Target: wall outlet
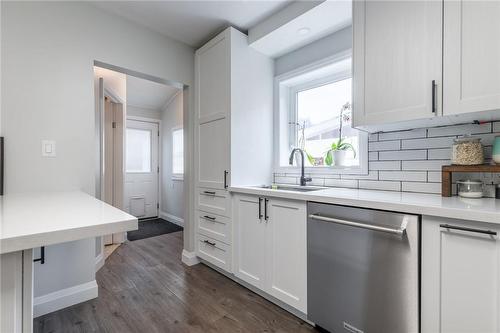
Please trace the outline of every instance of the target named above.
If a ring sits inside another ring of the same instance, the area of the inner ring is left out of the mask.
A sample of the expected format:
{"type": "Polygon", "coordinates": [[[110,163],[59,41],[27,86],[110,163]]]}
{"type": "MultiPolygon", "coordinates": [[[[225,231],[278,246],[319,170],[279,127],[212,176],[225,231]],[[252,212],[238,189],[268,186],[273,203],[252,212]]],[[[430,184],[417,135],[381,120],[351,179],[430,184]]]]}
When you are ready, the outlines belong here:
{"type": "Polygon", "coordinates": [[[42,156],[45,157],[56,157],[56,142],[52,140],[42,140],[42,156]]]}

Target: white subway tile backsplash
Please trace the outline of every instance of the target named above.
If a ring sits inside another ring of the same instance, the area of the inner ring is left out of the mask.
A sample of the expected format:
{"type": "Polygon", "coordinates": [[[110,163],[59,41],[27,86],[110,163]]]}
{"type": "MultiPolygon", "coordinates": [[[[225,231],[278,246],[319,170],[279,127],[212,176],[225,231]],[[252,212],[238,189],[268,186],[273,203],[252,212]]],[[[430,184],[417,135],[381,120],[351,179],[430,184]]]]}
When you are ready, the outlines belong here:
{"type": "Polygon", "coordinates": [[[417,149],[440,148],[448,148],[452,146],[455,137],[439,137],[437,138],[431,138],[417,139],[403,140],[401,144],[401,149],[417,149]]]}
{"type": "Polygon", "coordinates": [[[346,174],[341,176],[342,179],[355,179],[374,180],[378,180],[379,175],[379,171],[370,170],[368,174],[369,175],[355,175],[357,174],[350,175],[346,174]]]}
{"type": "Polygon", "coordinates": [[[441,182],[442,180],[442,172],[438,171],[428,171],[427,176],[427,182],[441,182]]]}
{"type": "Polygon", "coordinates": [[[379,152],[375,151],[371,152],[369,152],[368,157],[369,161],[378,160],[379,152]]]}
{"type": "Polygon", "coordinates": [[[314,174],[312,177],[311,175],[312,181],[307,183],[308,185],[319,186],[324,186],[325,179],[323,178],[318,177],[314,177],[314,174]]]}
{"type": "Polygon", "coordinates": [[[369,161],[369,170],[401,170],[401,161],[369,161]]]}
{"type": "Polygon", "coordinates": [[[423,182],[427,181],[427,172],[425,171],[379,171],[379,180],[403,181],[419,181],[423,182]]]}
{"type": "Polygon", "coordinates": [[[359,183],[359,188],[364,189],[382,190],[395,191],[400,191],[401,189],[401,183],[396,181],[386,181],[364,180],[360,180],[359,183]]]}
{"type": "MultiPolygon", "coordinates": [[[[441,190],[441,166],[450,164],[451,148],[454,138],[461,135],[470,134],[481,138],[484,146],[485,157],[487,164],[491,159],[491,146],[495,137],[500,135],[500,121],[492,123],[445,126],[437,128],[420,129],[370,134],[369,139],[368,167],[369,171],[368,175],[348,174],[332,174],[326,168],[324,173],[312,173],[313,185],[326,186],[369,189],[440,194],[441,190]]],[[[485,183],[486,194],[492,195],[493,184],[500,183],[500,175],[483,174],[468,174],[454,174],[453,181],[464,178],[479,178],[485,183]]],[[[298,172],[274,174],[274,181],[278,183],[298,184],[300,175],[298,172]]],[[[452,184],[452,193],[456,194],[456,184],[452,184]]]]}
{"type": "Polygon", "coordinates": [[[391,141],[373,142],[369,142],[369,151],[375,151],[394,150],[398,150],[401,148],[400,145],[401,142],[398,140],[394,140],[396,141],[391,141]]]}
{"type": "Polygon", "coordinates": [[[469,124],[449,126],[430,128],[428,130],[428,137],[454,136],[468,135],[477,134],[487,133],[491,133],[492,125],[491,123],[486,123],[484,124],[469,124]]]}
{"type": "Polygon", "coordinates": [[[353,188],[358,188],[358,180],[356,179],[325,179],[325,181],[324,186],[333,187],[353,188]]]}
{"type": "Polygon", "coordinates": [[[490,146],[493,144],[495,137],[500,135],[500,134],[496,133],[490,133],[492,134],[474,135],[472,136],[477,137],[481,137],[481,143],[485,146],[490,146]]]}
{"type": "Polygon", "coordinates": [[[413,129],[415,130],[402,131],[379,133],[379,139],[380,141],[389,140],[408,139],[417,138],[425,138],[427,133],[427,129],[413,129]]]}
{"type": "Polygon", "coordinates": [[[281,184],[291,184],[295,185],[298,184],[297,178],[293,177],[275,176],[274,179],[274,183],[281,184]]]}
{"type": "Polygon", "coordinates": [[[402,191],[405,192],[410,192],[431,193],[440,194],[441,192],[441,183],[436,183],[414,182],[402,182],[402,191]]]}
{"type": "Polygon", "coordinates": [[[437,149],[429,149],[428,152],[428,159],[432,160],[433,159],[451,159],[451,148],[441,148],[437,149]]]}
{"type": "Polygon", "coordinates": [[[381,161],[386,160],[425,160],[427,157],[427,150],[400,150],[396,151],[383,151],[379,152],[379,158],[377,158],[381,161]]]}
{"type": "Polygon", "coordinates": [[[402,170],[408,170],[421,171],[419,170],[428,171],[437,171],[441,170],[443,165],[449,164],[449,160],[425,160],[421,161],[402,161],[402,170]]]}

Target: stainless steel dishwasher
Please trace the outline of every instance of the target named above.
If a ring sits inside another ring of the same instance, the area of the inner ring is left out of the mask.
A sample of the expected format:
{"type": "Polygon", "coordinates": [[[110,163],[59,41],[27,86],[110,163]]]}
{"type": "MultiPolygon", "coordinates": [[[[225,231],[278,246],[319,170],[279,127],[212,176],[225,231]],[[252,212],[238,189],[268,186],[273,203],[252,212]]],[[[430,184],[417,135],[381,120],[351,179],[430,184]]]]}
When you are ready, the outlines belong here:
{"type": "Polygon", "coordinates": [[[406,214],[309,202],[308,207],[307,246],[308,254],[308,319],[322,328],[335,333],[407,333],[420,332],[420,216],[406,214]]]}

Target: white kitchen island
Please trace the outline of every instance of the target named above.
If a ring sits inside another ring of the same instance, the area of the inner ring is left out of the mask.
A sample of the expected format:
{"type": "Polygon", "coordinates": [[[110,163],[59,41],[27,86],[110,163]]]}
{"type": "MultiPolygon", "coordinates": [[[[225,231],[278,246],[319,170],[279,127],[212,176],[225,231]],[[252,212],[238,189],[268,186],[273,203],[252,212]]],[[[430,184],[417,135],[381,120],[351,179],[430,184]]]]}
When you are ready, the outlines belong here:
{"type": "Polygon", "coordinates": [[[32,332],[33,276],[33,248],[133,230],[138,229],[138,222],[136,218],[89,195],[82,192],[21,193],[0,196],[0,294],[0,332],[32,332]]]}

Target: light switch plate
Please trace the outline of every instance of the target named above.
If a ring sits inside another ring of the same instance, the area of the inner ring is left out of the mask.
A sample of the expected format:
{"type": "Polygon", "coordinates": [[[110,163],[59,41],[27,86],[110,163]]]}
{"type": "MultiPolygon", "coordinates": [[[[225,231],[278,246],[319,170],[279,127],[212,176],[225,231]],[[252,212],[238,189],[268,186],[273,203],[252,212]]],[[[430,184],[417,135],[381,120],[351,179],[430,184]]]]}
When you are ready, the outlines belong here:
{"type": "Polygon", "coordinates": [[[56,145],[55,141],[51,140],[42,140],[42,156],[45,157],[56,157],[56,145]]]}

